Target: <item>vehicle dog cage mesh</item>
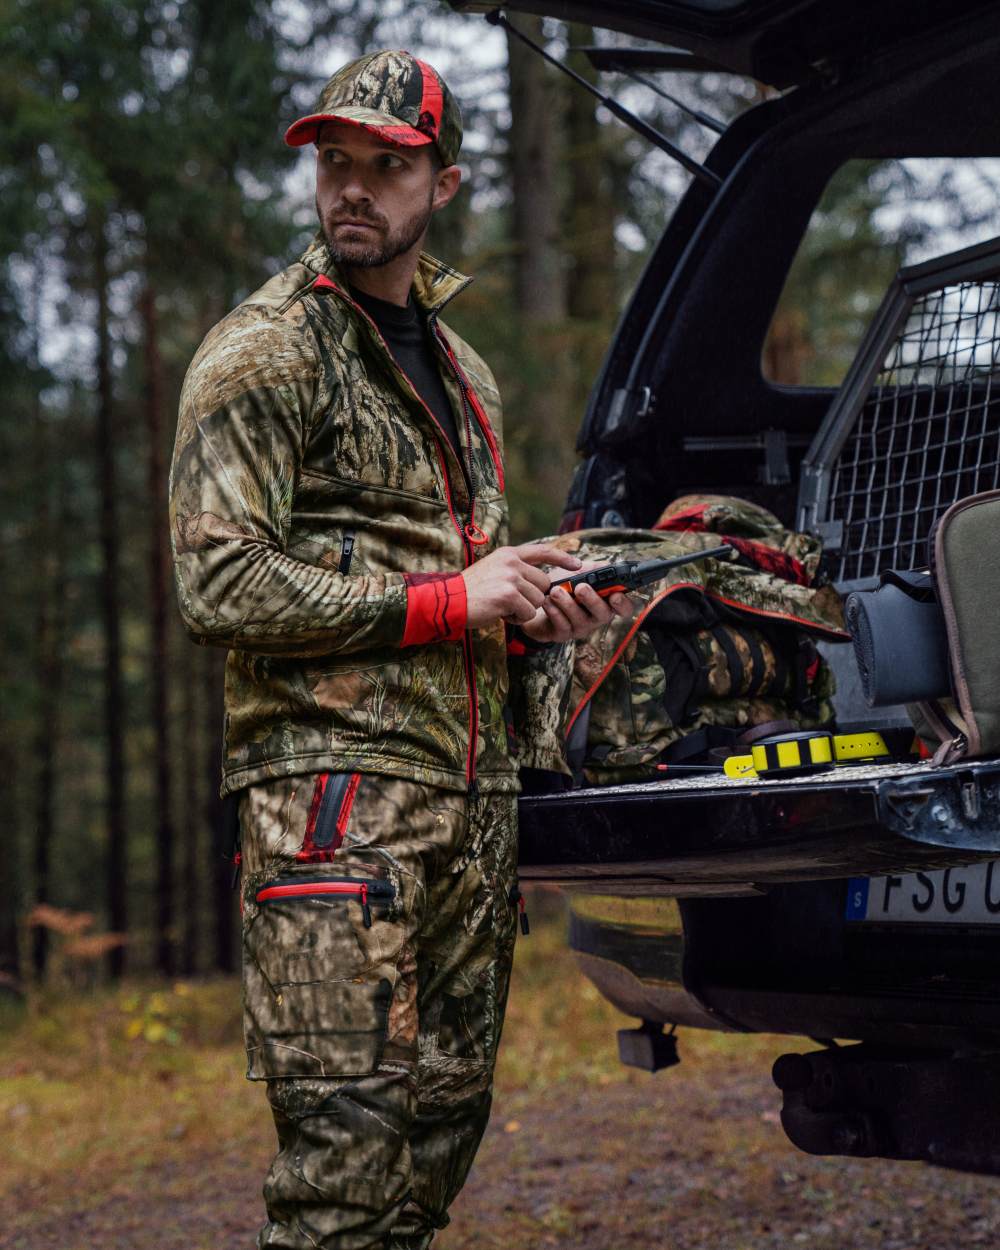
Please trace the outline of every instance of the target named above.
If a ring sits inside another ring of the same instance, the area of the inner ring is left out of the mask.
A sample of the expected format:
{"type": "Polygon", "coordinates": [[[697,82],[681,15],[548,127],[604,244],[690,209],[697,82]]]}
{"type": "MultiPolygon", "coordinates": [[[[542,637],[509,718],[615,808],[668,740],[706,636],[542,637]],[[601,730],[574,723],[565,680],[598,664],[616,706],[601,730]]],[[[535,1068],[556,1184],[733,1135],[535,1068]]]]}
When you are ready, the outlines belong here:
{"type": "Polygon", "coordinates": [[[912,569],[927,565],[927,540],[935,519],[956,499],[1000,486],[1000,238],[990,242],[899,271],[803,464],[798,527],[822,536],[835,582],[850,585],[868,581],[887,568],[912,569]]]}

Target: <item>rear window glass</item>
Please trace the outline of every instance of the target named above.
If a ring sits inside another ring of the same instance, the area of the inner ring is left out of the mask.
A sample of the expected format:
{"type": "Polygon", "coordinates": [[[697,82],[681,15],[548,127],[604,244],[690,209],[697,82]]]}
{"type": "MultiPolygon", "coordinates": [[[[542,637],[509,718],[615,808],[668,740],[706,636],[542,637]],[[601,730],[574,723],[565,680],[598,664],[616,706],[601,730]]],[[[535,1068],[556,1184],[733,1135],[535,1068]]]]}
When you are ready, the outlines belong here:
{"type": "Polygon", "coordinates": [[[897,269],[1000,235],[1000,158],[916,158],[886,161],[850,161],[831,179],[811,220],[777,306],[763,351],[762,368],[768,380],[790,385],[836,386],[843,380],[870,321],[897,269]]]}

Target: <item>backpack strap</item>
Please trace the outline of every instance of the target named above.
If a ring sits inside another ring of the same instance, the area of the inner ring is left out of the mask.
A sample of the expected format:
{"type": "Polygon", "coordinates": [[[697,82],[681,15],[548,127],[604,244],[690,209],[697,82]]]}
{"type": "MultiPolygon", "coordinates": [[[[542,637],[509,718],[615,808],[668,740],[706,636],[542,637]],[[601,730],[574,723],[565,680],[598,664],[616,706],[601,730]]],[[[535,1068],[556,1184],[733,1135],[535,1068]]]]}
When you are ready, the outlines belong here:
{"type": "Polygon", "coordinates": [[[744,730],[728,727],[713,725],[704,726],[674,742],[661,753],[661,760],[676,764],[719,751],[730,753],[736,748],[750,745],[762,738],[777,734],[799,731],[800,726],[789,720],[777,720],[754,726],[744,730]]]}
{"type": "Polygon", "coordinates": [[[801,731],[801,726],[790,720],[775,720],[750,727],[737,735],[737,743],[741,746],[751,745],[759,741],[763,738],[781,734],[793,733],[801,731]]]}
{"type": "Polygon", "coordinates": [[[588,700],[574,721],[567,736],[565,751],[567,763],[572,773],[574,786],[583,785],[583,766],[587,753],[587,743],[592,704],[588,700]]]}
{"type": "Polygon", "coordinates": [[[668,746],[661,754],[661,759],[666,762],[678,764],[699,756],[705,755],[711,750],[718,748],[729,748],[735,745],[740,735],[740,730],[722,726],[707,725],[686,735],[668,746]]]}

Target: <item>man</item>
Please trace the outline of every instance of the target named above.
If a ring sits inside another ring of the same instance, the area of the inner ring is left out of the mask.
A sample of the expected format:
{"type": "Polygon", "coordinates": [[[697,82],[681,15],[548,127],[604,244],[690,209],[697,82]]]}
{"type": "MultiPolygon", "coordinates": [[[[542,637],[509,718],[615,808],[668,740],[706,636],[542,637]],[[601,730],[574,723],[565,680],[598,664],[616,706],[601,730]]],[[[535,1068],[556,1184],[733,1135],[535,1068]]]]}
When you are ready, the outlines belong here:
{"type": "Polygon", "coordinates": [[[441,308],[470,281],[420,251],[429,220],[459,189],[460,110],[436,70],[405,52],[377,52],[345,66],[324,88],[317,111],[289,128],[287,143],[317,145],[317,209],[322,230],[301,260],[269,281],[208,333],[185,380],[172,473],[171,522],[181,614],[197,641],[228,646],[224,793],[240,793],[245,1032],[251,1080],[265,1080],[280,1147],[263,1187],[268,1217],[257,1246],[299,1250],[417,1250],[428,1245],[465,1177],[486,1124],[514,941],[516,902],[516,765],[508,748],[504,713],[507,647],[576,638],[632,607],[619,595],[609,606],[591,591],[551,593],[542,563],[575,570],[578,560],[543,543],[507,547],[499,395],[485,362],[440,321],[441,308]]]}

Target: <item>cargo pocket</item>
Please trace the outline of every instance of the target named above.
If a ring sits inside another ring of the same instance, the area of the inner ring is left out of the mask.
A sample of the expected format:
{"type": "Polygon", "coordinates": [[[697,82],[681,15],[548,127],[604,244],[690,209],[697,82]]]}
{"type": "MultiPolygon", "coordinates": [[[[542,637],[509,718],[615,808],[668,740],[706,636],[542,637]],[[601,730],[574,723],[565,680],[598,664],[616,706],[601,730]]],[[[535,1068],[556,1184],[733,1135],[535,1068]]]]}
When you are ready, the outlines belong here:
{"type": "Polygon", "coordinates": [[[394,926],[388,923],[395,892],[391,883],[380,879],[291,875],[278,877],[259,886],[244,918],[244,1023],[249,1079],[284,1077],[338,1077],[370,1074],[377,1069],[386,1040],[389,1010],[395,978],[394,943],[388,939],[394,926]]]}

